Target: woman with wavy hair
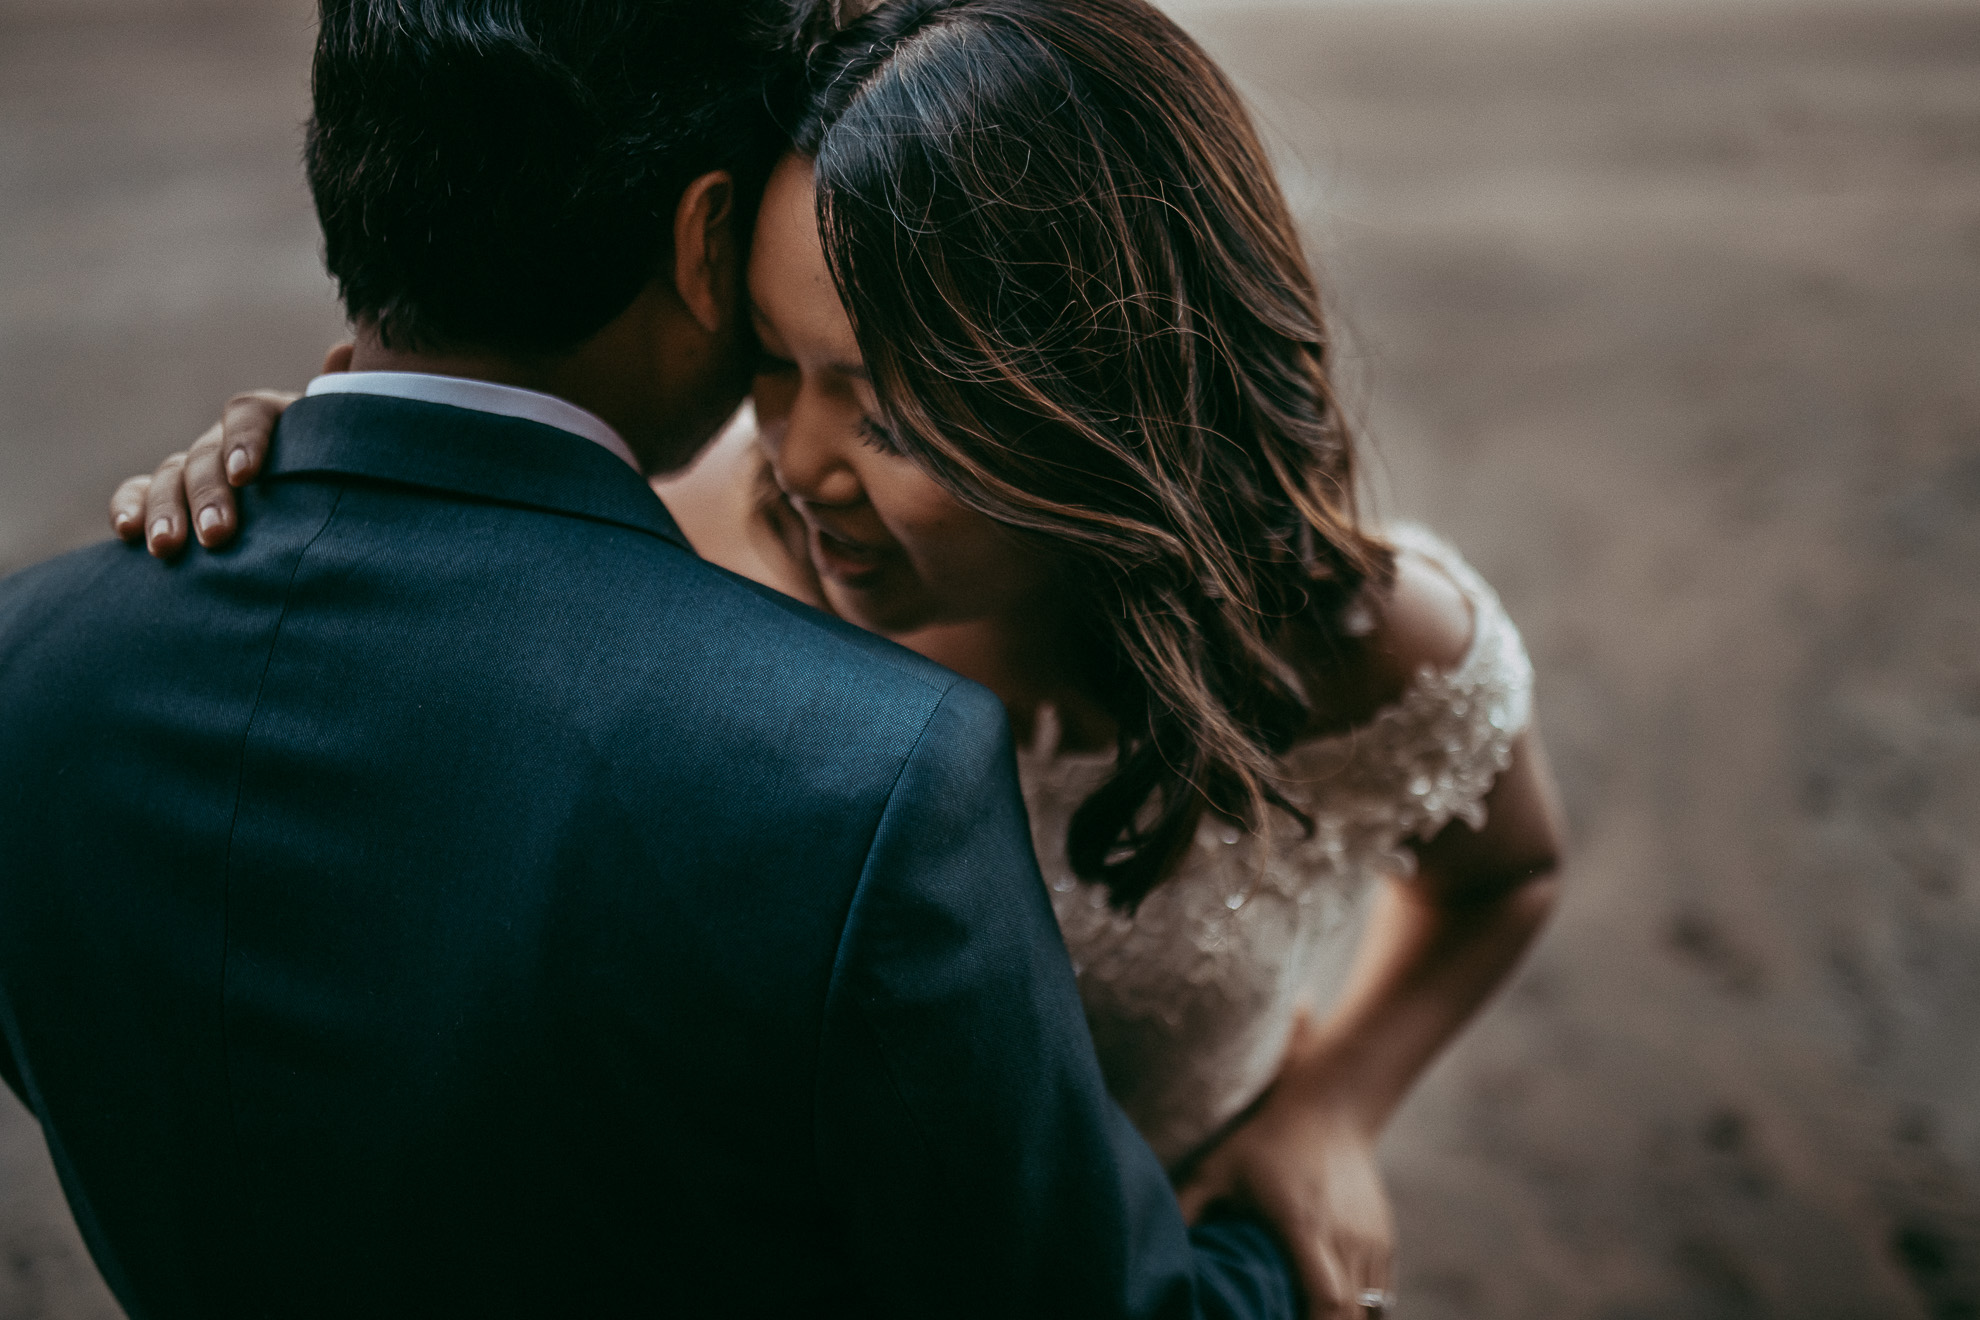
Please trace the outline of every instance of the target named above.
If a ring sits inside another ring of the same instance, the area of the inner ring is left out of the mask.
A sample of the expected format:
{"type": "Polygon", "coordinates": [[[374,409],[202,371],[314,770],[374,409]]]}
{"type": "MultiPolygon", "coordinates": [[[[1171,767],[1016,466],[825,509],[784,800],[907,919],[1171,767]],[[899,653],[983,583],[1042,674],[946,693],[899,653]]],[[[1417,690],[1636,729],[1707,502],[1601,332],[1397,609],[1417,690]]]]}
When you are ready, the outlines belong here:
{"type": "MultiPolygon", "coordinates": [[[[1419,528],[1369,526],[1356,509],[1356,441],[1330,387],[1331,342],[1295,226],[1240,99],[1201,48],[1144,0],[895,0],[817,41],[792,116],[794,148],[768,182],[749,268],[750,307],[761,348],[752,427],[736,426],[686,474],[657,486],[704,556],[916,650],[994,689],[1010,710],[1036,845],[1111,1089],[1174,1175],[1186,1211],[1234,1200],[1264,1213],[1290,1246],[1313,1314],[1379,1311],[1391,1279],[1392,1227],[1373,1148],[1407,1089],[1510,971],[1550,910],[1560,840],[1551,782],[1530,719],[1531,672],[1518,635],[1493,594],[1453,550],[1419,528]]],[[[234,421],[227,443],[264,444],[278,403],[234,421]]]]}

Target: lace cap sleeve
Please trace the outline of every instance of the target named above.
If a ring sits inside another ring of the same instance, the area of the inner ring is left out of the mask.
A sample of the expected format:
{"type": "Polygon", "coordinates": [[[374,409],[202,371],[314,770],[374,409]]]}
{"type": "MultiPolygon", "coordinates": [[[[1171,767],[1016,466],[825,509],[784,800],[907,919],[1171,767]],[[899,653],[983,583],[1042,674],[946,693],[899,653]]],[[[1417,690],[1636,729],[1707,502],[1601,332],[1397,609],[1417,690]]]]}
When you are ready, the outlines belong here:
{"type": "Polygon", "coordinates": [[[1369,848],[1391,853],[1406,839],[1432,837],[1454,818],[1480,829],[1487,818],[1483,799],[1511,760],[1512,745],[1530,719],[1533,673],[1522,639],[1493,590],[1452,547],[1422,527],[1403,523],[1388,529],[1388,538],[1400,552],[1419,555],[1447,574],[1470,606],[1474,631],[1463,658],[1450,669],[1422,668],[1400,698],[1358,729],[1295,747],[1286,758],[1289,794],[1312,811],[1316,823],[1315,844],[1330,852],[1369,848]]]}

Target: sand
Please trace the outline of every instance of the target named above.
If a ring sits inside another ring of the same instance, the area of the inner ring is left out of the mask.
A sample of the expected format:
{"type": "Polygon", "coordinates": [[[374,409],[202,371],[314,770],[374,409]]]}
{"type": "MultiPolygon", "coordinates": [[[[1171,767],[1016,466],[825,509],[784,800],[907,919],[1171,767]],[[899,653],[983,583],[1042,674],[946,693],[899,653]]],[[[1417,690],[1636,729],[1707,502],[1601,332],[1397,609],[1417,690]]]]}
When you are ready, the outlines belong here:
{"type": "MultiPolygon", "coordinates": [[[[1889,0],[1703,6],[1422,0],[1251,8],[1191,0],[1184,13],[1261,106],[1350,341],[1344,363],[1381,468],[1380,508],[1431,522],[1474,557],[1524,628],[1540,672],[1539,714],[1568,798],[1575,844],[1565,907],[1516,985],[1424,1083],[1384,1146],[1403,1230],[1401,1310],[1407,1318],[1980,1317],[1980,5],[1889,0]]],[[[309,31],[295,0],[0,0],[0,568],[92,539],[113,481],[194,435],[233,388],[304,380],[337,327],[294,166],[309,31]]],[[[115,1315],[78,1244],[29,1119],[0,1102],[0,1320],[115,1315]]]]}

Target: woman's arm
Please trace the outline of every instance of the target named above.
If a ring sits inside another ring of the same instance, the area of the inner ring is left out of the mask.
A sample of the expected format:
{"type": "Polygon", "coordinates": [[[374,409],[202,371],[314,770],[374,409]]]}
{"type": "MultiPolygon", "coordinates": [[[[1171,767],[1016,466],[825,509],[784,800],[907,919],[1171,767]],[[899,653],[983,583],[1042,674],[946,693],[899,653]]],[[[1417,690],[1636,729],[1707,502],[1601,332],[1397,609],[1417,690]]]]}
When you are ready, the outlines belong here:
{"type": "Polygon", "coordinates": [[[1561,848],[1560,816],[1551,775],[1538,735],[1529,731],[1514,743],[1513,759],[1485,800],[1489,821],[1481,832],[1455,821],[1418,851],[1417,875],[1388,881],[1379,894],[1350,979],[1333,1014],[1301,1031],[1282,1068],[1275,1090],[1349,1120],[1371,1137],[1379,1135],[1415,1080],[1509,975],[1548,917],[1556,900],[1561,848]]]}
{"type": "MultiPolygon", "coordinates": [[[[1314,1315],[1360,1317],[1355,1299],[1364,1288],[1387,1289],[1394,1232],[1374,1155],[1374,1145],[1407,1091],[1513,970],[1554,906],[1563,832],[1554,786],[1539,737],[1530,730],[1514,741],[1511,760],[1485,799],[1486,823],[1478,831],[1457,820],[1414,847],[1418,871],[1386,882],[1379,894],[1347,985],[1327,1019],[1301,1023],[1272,1087],[1251,1117],[1193,1168],[1179,1193],[1192,1216],[1219,1199],[1257,1208],[1280,1229],[1295,1253],[1314,1315]]],[[[1446,668],[1463,657],[1473,624],[1463,597],[1433,568],[1406,560],[1371,649],[1369,690],[1390,693],[1423,663],[1446,668]]]]}
{"type": "MultiPolygon", "coordinates": [[[[1412,841],[1417,874],[1389,881],[1380,892],[1347,985],[1329,1017],[1301,1034],[1285,1062],[1278,1088],[1353,1119],[1365,1132],[1379,1133],[1415,1079],[1509,974],[1551,910],[1564,833],[1554,783],[1538,734],[1530,727],[1512,743],[1510,761],[1484,798],[1485,820],[1480,830],[1453,820],[1430,839],[1412,841]]],[[[1396,584],[1367,643],[1364,696],[1382,704],[1396,698],[1424,667],[1448,670],[1465,660],[1476,625],[1471,605],[1450,578],[1420,557],[1401,557],[1396,584]]]]}

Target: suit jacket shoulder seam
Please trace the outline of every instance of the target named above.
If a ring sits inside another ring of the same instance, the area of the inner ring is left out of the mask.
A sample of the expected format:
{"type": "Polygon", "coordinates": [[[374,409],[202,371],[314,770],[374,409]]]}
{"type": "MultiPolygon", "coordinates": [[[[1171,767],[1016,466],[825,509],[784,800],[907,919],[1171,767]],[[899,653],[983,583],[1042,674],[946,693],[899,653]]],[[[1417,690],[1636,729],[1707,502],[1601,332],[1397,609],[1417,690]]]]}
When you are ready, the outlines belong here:
{"type": "Polygon", "coordinates": [[[228,976],[231,912],[232,859],[244,788],[248,752],[270,669],[289,611],[296,578],[307,555],[333,522],[344,495],[341,489],[336,492],[322,522],[297,553],[283,591],[281,607],[269,638],[266,654],[240,741],[240,748],[236,763],[234,801],[229,819],[226,844],[222,863],[221,956],[219,1000],[222,1084],[227,1101],[227,1120],[237,1168],[242,1158],[237,1113],[233,1092],[232,1061],[227,1029],[228,976]]]}
{"type": "MultiPolygon", "coordinates": [[[[920,750],[939,711],[946,704],[960,683],[960,678],[941,690],[941,697],[932,706],[893,779],[861,858],[861,871],[842,917],[831,971],[828,978],[813,1061],[813,1151],[817,1158],[820,1065],[824,1055],[824,1034],[848,961],[847,941],[853,915],[865,890],[873,849],[908,770],[920,750]]],[[[910,1106],[888,1054],[860,996],[849,989],[845,991],[873,1042],[889,1085],[923,1149],[932,1149],[930,1135],[922,1129],[919,1117],[910,1106]]]]}

